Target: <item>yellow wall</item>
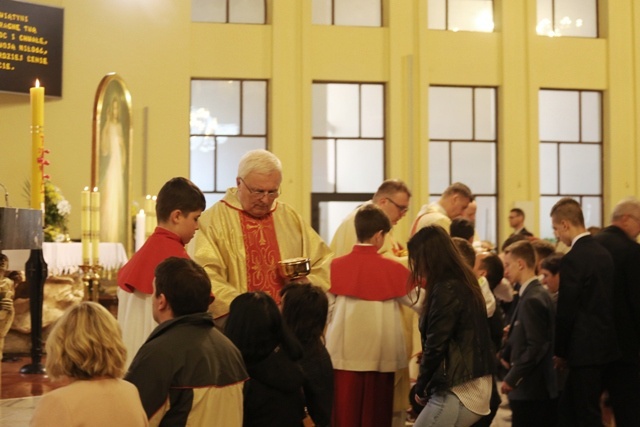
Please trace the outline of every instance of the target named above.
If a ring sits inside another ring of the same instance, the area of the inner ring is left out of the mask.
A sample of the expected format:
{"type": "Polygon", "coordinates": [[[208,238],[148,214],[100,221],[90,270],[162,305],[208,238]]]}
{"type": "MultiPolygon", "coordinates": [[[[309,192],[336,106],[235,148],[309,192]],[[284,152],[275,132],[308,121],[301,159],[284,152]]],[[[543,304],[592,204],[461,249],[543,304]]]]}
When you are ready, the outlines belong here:
{"type": "MultiPolygon", "coordinates": [[[[616,200],[637,192],[640,185],[638,144],[640,59],[636,53],[640,44],[640,8],[631,0],[599,1],[601,39],[548,38],[535,35],[536,1],[495,1],[496,33],[427,31],[426,0],[386,0],[384,28],[329,27],[312,25],[310,0],[271,0],[268,25],[234,25],[191,23],[189,0],[42,0],[37,3],[65,8],[63,99],[47,99],[45,133],[52,164],[47,171],[75,208],[71,223],[71,237],[79,237],[79,191],[89,183],[90,171],[92,104],[97,85],[104,74],[115,70],[125,79],[133,96],[134,126],[133,198],[138,201],[146,193],[155,193],[169,177],[189,174],[189,78],[269,78],[269,146],[282,160],[285,168],[284,199],[310,219],[311,157],[310,93],[312,81],[360,81],[387,83],[387,176],[406,179],[415,194],[408,220],[400,222],[398,233],[407,233],[411,217],[427,199],[428,88],[430,84],[498,86],[499,162],[499,210],[501,239],[509,232],[506,216],[515,201],[539,200],[538,118],[537,103],[539,88],[591,89],[604,91],[604,178],[605,218],[616,200]],[[143,110],[148,109],[148,158],[143,160],[143,110]]],[[[30,147],[28,96],[0,94],[0,181],[10,190],[13,206],[25,207],[29,204],[21,195],[23,183],[29,176],[30,147]]],[[[527,220],[537,230],[538,217],[527,220]]]]}

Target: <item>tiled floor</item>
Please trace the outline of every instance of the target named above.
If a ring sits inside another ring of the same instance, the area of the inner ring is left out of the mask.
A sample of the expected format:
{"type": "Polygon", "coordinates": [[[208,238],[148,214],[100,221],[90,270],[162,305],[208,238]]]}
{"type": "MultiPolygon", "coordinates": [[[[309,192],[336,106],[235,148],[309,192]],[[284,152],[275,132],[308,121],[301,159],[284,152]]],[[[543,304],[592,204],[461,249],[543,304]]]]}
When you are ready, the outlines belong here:
{"type": "Polygon", "coordinates": [[[53,382],[45,375],[28,375],[19,373],[20,368],[32,362],[29,357],[22,357],[18,360],[2,362],[0,380],[0,427],[24,427],[28,426],[34,409],[41,395],[51,390],[64,385],[64,383],[53,382]]]}
{"type": "Polygon", "coordinates": [[[0,400],[0,426],[5,427],[27,427],[31,418],[34,409],[40,397],[27,397],[25,398],[4,399],[0,400]]]}

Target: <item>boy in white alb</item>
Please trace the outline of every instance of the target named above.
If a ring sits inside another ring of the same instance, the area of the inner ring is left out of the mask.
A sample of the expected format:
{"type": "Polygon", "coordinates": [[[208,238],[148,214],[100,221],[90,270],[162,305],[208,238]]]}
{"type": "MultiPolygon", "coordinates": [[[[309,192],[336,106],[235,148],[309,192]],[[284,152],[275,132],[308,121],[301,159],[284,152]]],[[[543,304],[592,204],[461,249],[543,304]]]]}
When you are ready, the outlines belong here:
{"type": "Polygon", "coordinates": [[[127,349],[127,360],[124,368],[128,368],[138,350],[158,324],[153,318],[152,311],[154,269],[162,262],[171,256],[189,258],[184,246],[193,238],[198,226],[198,219],[206,206],[204,195],[197,186],[186,178],[178,177],[170,180],[162,187],[157,197],[156,210],[158,225],[154,232],[118,273],[118,322],[122,330],[123,340],[127,349]]]}
{"type": "Polygon", "coordinates": [[[335,297],[333,312],[327,328],[326,346],[331,356],[334,369],[334,406],[333,427],[372,426],[390,426],[392,421],[394,380],[394,372],[407,366],[407,359],[400,303],[411,305],[407,292],[409,270],[399,263],[377,253],[392,225],[382,210],[371,203],[360,208],[355,217],[356,232],[359,242],[348,255],[334,259],[331,266],[331,281],[330,296],[335,297]]]}

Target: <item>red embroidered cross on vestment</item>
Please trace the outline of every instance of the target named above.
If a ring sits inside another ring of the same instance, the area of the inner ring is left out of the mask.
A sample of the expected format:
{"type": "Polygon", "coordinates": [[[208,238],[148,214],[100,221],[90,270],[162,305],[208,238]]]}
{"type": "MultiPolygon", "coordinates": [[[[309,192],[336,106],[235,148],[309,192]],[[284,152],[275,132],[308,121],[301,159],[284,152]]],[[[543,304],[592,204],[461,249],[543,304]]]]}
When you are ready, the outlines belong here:
{"type": "Polygon", "coordinates": [[[277,266],[280,259],[280,255],[273,217],[271,213],[261,218],[255,218],[240,210],[240,218],[246,255],[247,283],[247,291],[263,291],[270,295],[277,303],[281,302],[279,292],[284,283],[278,272],[277,266]]]}

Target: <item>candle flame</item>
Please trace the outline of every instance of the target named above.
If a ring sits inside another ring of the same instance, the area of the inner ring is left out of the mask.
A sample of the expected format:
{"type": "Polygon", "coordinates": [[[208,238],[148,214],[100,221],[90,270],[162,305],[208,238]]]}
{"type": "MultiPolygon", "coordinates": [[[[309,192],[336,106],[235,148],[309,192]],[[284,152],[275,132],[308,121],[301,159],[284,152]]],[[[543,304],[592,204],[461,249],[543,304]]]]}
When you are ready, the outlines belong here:
{"type": "Polygon", "coordinates": [[[94,187],[93,190],[93,192],[98,192],[98,187],[94,187]]]}
{"type": "Polygon", "coordinates": [[[36,79],[35,86],[36,88],[40,87],[39,79],[36,79]]]}
{"type": "Polygon", "coordinates": [[[89,187],[87,186],[85,186],[84,189],[84,191],[89,191],[89,187]]]}

